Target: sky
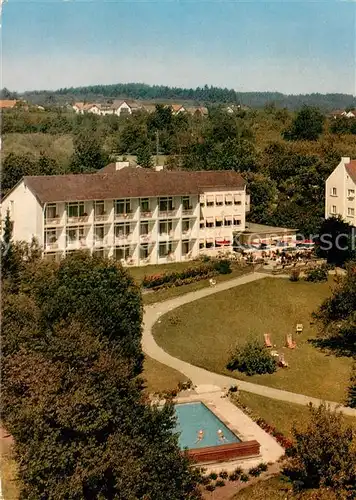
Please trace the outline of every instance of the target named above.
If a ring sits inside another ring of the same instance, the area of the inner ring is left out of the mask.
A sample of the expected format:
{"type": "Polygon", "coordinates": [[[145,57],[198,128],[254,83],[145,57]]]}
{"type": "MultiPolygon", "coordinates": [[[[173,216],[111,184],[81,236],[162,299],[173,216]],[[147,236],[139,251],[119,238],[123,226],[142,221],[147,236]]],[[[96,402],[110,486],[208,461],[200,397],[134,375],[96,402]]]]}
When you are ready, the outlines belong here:
{"type": "Polygon", "coordinates": [[[129,82],[140,82],[185,87],[209,85],[232,88],[238,91],[278,91],[286,93],[338,92],[356,95],[356,1],[309,1],[278,0],[271,1],[183,0],[137,1],[123,0],[43,0],[9,0],[3,5],[2,24],[2,87],[20,91],[38,89],[54,90],[62,87],[129,82]]]}

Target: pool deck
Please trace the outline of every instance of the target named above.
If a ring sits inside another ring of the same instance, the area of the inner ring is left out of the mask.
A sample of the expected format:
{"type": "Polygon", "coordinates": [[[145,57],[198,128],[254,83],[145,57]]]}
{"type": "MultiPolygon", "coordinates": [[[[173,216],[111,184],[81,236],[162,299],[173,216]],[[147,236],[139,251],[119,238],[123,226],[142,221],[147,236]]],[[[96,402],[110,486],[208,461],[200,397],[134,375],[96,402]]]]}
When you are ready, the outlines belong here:
{"type": "Polygon", "coordinates": [[[248,416],[233,404],[219,387],[209,386],[200,386],[197,392],[186,396],[175,398],[176,403],[202,402],[215,413],[218,418],[243,441],[258,441],[260,445],[260,455],[256,457],[230,460],[225,462],[215,462],[204,465],[208,472],[220,470],[232,471],[238,466],[246,470],[262,462],[277,462],[284,454],[284,449],[278,444],[276,440],[262,429],[248,416]]]}

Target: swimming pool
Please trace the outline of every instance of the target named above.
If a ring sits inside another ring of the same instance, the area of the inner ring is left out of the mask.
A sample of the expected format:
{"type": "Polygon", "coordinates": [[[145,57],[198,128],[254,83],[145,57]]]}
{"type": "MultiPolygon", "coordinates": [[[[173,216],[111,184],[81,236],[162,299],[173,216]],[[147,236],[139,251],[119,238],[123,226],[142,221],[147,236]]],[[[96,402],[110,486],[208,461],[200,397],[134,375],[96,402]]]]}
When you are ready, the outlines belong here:
{"type": "Polygon", "coordinates": [[[206,406],[201,402],[186,403],[176,404],[175,407],[177,418],[176,432],[180,433],[179,440],[179,445],[181,449],[187,448],[192,449],[211,447],[235,443],[241,443],[240,439],[224,425],[222,421],[206,406]],[[203,438],[199,441],[197,440],[200,429],[203,431],[203,438]],[[218,431],[221,430],[225,439],[223,440],[219,439],[218,431]]]}

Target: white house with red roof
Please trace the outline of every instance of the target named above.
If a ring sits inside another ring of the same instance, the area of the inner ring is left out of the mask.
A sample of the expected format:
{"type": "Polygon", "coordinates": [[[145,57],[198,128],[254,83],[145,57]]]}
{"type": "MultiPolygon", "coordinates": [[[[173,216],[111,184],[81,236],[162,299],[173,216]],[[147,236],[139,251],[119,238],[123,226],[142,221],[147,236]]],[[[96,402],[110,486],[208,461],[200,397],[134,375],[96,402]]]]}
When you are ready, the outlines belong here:
{"type": "Polygon", "coordinates": [[[340,216],[346,221],[352,225],[356,226],[356,160],[352,160],[348,157],[342,157],[340,162],[333,172],[331,174],[326,181],[325,202],[325,218],[340,216]]]}

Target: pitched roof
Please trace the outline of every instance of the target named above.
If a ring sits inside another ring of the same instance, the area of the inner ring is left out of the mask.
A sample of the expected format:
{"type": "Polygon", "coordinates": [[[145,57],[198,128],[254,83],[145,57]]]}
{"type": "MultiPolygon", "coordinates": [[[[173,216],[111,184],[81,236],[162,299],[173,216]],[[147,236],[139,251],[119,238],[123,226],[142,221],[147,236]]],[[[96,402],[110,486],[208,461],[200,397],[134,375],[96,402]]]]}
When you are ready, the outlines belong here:
{"type": "Polygon", "coordinates": [[[146,169],[125,168],[114,173],[80,174],[45,176],[28,176],[23,178],[25,184],[34,194],[40,203],[112,199],[131,197],[169,196],[180,195],[191,195],[201,193],[208,189],[243,189],[246,183],[240,174],[233,171],[197,171],[193,172],[181,171],[154,171],[146,169]]]}
{"type": "Polygon", "coordinates": [[[172,103],[171,108],[173,112],[177,112],[182,109],[185,110],[185,109],[182,105],[178,104],[173,104],[172,103]]]}
{"type": "Polygon", "coordinates": [[[17,101],[18,100],[0,100],[0,107],[1,109],[8,108],[12,108],[16,105],[17,101]]]}
{"type": "Polygon", "coordinates": [[[112,106],[113,109],[117,109],[119,107],[124,103],[125,103],[132,109],[137,109],[141,107],[136,101],[127,99],[122,99],[124,100],[114,100],[112,106]]]}
{"type": "Polygon", "coordinates": [[[73,105],[73,107],[77,107],[79,109],[83,109],[84,105],[84,102],[75,102],[73,105]]]}
{"type": "Polygon", "coordinates": [[[345,166],[346,170],[349,175],[354,182],[356,183],[356,160],[352,160],[347,164],[345,166]]]}

